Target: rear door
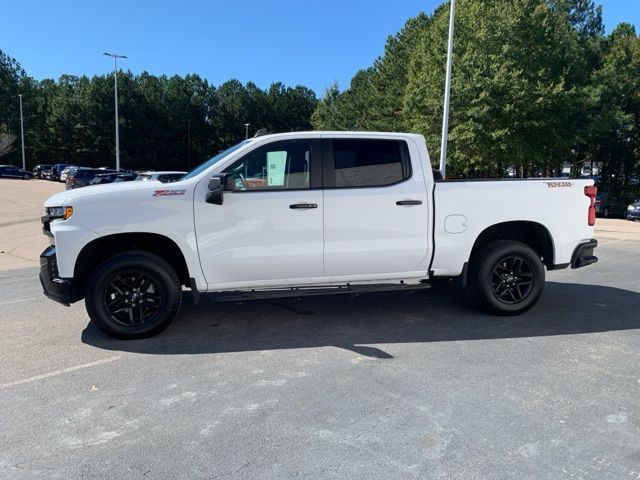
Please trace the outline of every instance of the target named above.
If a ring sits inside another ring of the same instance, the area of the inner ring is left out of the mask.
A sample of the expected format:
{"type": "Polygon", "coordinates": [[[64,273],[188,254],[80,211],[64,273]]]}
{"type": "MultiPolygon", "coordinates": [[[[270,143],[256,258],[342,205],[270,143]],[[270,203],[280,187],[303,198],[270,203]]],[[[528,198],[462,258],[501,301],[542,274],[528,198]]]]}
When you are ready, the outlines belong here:
{"type": "Polygon", "coordinates": [[[324,267],[326,276],[340,276],[394,274],[388,277],[400,276],[409,272],[426,272],[428,268],[429,241],[428,237],[429,207],[430,201],[416,146],[403,139],[349,138],[345,136],[323,139],[324,165],[324,267]],[[415,155],[416,160],[412,166],[411,155],[415,155]]]}

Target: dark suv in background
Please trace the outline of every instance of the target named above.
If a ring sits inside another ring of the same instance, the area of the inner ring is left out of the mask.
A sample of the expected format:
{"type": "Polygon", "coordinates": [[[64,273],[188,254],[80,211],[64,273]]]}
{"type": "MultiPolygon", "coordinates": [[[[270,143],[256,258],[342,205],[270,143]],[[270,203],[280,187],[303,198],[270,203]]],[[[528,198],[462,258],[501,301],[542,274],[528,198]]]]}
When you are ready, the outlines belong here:
{"type": "Polygon", "coordinates": [[[90,181],[90,185],[96,185],[119,182],[130,181],[136,180],[138,175],[135,172],[121,171],[120,172],[104,173],[99,173],[90,181]]]}
{"type": "Polygon", "coordinates": [[[602,192],[598,191],[595,202],[595,207],[597,215],[605,218],[612,217],[625,218],[628,204],[625,200],[623,196],[614,193],[606,192],[602,192]]]}
{"type": "Polygon", "coordinates": [[[83,167],[78,167],[78,168],[70,170],[67,175],[66,184],[66,190],[73,189],[90,185],[91,182],[97,175],[117,172],[113,170],[83,167]]]}

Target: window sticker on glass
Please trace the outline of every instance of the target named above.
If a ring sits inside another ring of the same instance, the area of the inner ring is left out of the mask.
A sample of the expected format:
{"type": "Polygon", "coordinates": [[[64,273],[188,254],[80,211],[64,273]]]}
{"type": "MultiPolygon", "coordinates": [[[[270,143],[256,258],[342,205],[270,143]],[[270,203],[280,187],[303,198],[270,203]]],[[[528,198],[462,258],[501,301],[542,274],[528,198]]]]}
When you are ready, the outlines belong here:
{"type": "Polygon", "coordinates": [[[267,182],[268,186],[284,186],[286,164],[287,158],[287,151],[276,151],[274,152],[267,152],[267,182]]]}

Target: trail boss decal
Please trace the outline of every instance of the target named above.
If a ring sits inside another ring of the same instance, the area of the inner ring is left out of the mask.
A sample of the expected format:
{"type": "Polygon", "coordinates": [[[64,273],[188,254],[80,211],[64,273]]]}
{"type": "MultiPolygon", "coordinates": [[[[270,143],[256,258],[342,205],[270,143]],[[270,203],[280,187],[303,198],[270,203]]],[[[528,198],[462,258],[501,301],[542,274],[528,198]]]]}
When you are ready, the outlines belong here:
{"type": "Polygon", "coordinates": [[[547,184],[548,188],[569,188],[573,187],[573,183],[569,181],[548,181],[550,182],[545,182],[543,183],[547,184]]]}
{"type": "Polygon", "coordinates": [[[185,189],[163,189],[159,190],[155,190],[153,194],[154,197],[159,196],[168,196],[179,195],[183,195],[187,192],[186,191],[185,189]]]}

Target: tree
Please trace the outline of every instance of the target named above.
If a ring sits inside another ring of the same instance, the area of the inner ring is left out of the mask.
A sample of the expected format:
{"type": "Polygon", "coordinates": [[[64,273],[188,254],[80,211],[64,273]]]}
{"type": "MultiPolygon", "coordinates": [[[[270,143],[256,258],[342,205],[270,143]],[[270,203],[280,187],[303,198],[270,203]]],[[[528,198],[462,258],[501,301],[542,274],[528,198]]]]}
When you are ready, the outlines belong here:
{"type": "MultiPolygon", "coordinates": [[[[304,86],[288,87],[276,81],[267,91],[250,82],[245,85],[234,79],[216,88],[197,75],[154,76],[145,71],[139,75],[118,71],[120,148],[122,168],[135,169],[189,169],[245,137],[244,123],[251,123],[254,130],[265,127],[274,132],[291,131],[311,128],[310,117],[317,103],[314,92],[304,86]]],[[[56,81],[49,79],[37,81],[26,75],[17,61],[0,51],[0,129],[6,161],[17,163],[19,154],[4,139],[13,138],[19,130],[17,93],[23,93],[27,159],[29,164],[63,162],[92,166],[113,166],[115,157],[114,110],[114,83],[112,74],[94,77],[63,75],[56,81]]]]}
{"type": "Polygon", "coordinates": [[[422,14],[409,20],[397,35],[389,36],[386,43],[384,55],[376,60],[372,67],[358,71],[352,79],[349,89],[340,94],[337,84],[330,86],[311,120],[315,128],[328,128],[338,130],[360,130],[403,131],[409,128],[403,110],[403,99],[408,81],[408,66],[411,55],[417,47],[422,31],[428,27],[429,19],[426,15],[422,14]]]}
{"type": "MultiPolygon", "coordinates": [[[[578,44],[578,32],[569,25],[564,16],[551,9],[544,0],[517,0],[501,1],[461,0],[456,13],[456,31],[451,99],[448,163],[450,173],[458,175],[504,175],[508,167],[514,167],[521,173],[557,170],[579,136],[575,120],[584,106],[585,99],[584,56],[578,44]]],[[[413,130],[425,134],[431,147],[432,158],[437,158],[439,152],[448,24],[448,4],[436,12],[413,57],[409,72],[409,82],[404,100],[404,111],[413,130]]]]}
{"type": "Polygon", "coordinates": [[[5,156],[14,151],[14,145],[16,138],[14,135],[3,133],[0,132],[0,158],[5,156]]]}
{"type": "Polygon", "coordinates": [[[598,123],[594,128],[594,137],[589,149],[593,161],[603,163],[604,188],[627,186],[629,175],[640,172],[640,39],[636,34],[633,25],[624,23],[615,28],[607,40],[607,48],[604,54],[601,67],[594,75],[599,95],[598,109],[600,114],[598,123]]]}

